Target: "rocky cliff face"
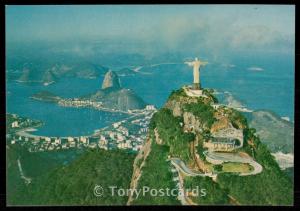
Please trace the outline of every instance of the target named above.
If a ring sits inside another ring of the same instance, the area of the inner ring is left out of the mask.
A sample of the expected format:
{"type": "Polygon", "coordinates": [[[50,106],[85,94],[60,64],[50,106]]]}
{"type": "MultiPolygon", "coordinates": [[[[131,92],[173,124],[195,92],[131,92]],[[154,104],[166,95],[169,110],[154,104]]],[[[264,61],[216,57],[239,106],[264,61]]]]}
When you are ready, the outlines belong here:
{"type": "Polygon", "coordinates": [[[231,126],[228,118],[224,117],[221,118],[212,125],[211,129],[211,133],[213,133],[217,131],[222,129],[229,128],[231,126]]]}
{"type": "Polygon", "coordinates": [[[202,132],[203,125],[202,125],[197,117],[192,113],[188,112],[184,112],[183,114],[184,126],[186,130],[196,132],[202,132]]]}
{"type": "Polygon", "coordinates": [[[182,97],[178,100],[174,99],[171,99],[166,102],[165,107],[171,110],[172,110],[174,116],[182,116],[183,114],[183,108],[184,104],[195,103],[197,102],[197,99],[188,97],[182,97]]]}
{"type": "Polygon", "coordinates": [[[110,88],[103,89],[96,92],[96,93],[84,98],[89,99],[96,102],[102,102],[104,106],[104,107],[117,109],[119,110],[126,111],[130,109],[141,109],[145,108],[146,104],[142,99],[131,90],[127,89],[116,89],[112,87],[108,87],[110,88]]]}
{"type": "MultiPolygon", "coordinates": [[[[138,186],[138,182],[142,174],[142,168],[145,164],[145,161],[149,154],[151,150],[151,140],[149,139],[148,138],[145,144],[141,150],[139,152],[134,161],[133,168],[133,172],[130,184],[130,189],[136,189],[138,186]]],[[[132,195],[130,195],[127,202],[127,206],[128,204],[129,206],[134,199],[132,195]]]]}
{"type": "Polygon", "coordinates": [[[121,88],[119,78],[117,74],[113,71],[109,70],[106,74],[102,84],[102,89],[97,91],[96,93],[92,94],[82,98],[91,100],[97,102],[102,102],[105,108],[112,108],[124,111],[135,109],[141,109],[145,108],[146,104],[135,92],[129,89],[123,88],[121,88]]]}
{"type": "Polygon", "coordinates": [[[120,85],[120,83],[119,78],[117,74],[113,71],[109,70],[105,75],[105,77],[102,84],[102,89],[111,88],[109,87],[118,88],[122,87],[120,85]]]}

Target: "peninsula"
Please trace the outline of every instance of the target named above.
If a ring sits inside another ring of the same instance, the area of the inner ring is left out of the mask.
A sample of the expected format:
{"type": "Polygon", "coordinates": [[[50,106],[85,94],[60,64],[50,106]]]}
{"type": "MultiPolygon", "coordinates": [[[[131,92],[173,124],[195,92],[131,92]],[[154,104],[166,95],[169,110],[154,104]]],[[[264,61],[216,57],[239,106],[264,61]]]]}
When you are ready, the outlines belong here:
{"type": "Polygon", "coordinates": [[[117,74],[113,71],[109,70],[105,75],[102,85],[100,89],[94,93],[88,95],[75,98],[63,98],[54,94],[50,92],[44,91],[34,94],[31,98],[35,100],[38,100],[47,102],[56,103],[61,106],[70,107],[90,107],[95,109],[107,111],[112,112],[123,112],[127,113],[137,109],[145,109],[146,104],[134,91],[130,89],[122,88],[120,84],[120,80],[117,74]]]}

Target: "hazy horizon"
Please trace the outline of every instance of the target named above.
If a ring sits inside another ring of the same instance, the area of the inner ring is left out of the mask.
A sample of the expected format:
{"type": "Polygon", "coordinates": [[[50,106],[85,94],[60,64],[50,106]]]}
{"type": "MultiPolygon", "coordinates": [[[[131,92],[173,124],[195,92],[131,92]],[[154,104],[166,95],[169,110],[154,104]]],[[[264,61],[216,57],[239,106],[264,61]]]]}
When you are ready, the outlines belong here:
{"type": "Polygon", "coordinates": [[[195,49],[202,49],[206,51],[221,52],[225,50],[260,50],[286,52],[294,53],[295,33],[295,7],[287,5],[181,5],[99,5],[82,5],[60,6],[6,6],[6,43],[17,43],[37,41],[44,43],[50,42],[54,43],[69,42],[77,43],[84,42],[104,42],[108,40],[117,44],[128,43],[133,47],[143,46],[143,50],[157,50],[161,49],[173,51],[195,51],[195,49]]]}

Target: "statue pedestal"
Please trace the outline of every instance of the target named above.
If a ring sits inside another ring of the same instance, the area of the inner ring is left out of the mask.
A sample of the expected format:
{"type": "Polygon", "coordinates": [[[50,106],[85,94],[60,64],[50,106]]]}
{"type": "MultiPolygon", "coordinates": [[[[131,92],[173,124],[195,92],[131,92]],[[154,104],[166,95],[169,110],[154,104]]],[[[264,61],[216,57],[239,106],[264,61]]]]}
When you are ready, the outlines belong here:
{"type": "Polygon", "coordinates": [[[207,96],[203,94],[203,90],[199,89],[195,89],[191,87],[184,87],[184,90],[187,95],[191,97],[207,97],[207,96]]]}
{"type": "Polygon", "coordinates": [[[196,90],[200,90],[201,88],[201,87],[200,83],[193,83],[193,89],[196,90]]]}

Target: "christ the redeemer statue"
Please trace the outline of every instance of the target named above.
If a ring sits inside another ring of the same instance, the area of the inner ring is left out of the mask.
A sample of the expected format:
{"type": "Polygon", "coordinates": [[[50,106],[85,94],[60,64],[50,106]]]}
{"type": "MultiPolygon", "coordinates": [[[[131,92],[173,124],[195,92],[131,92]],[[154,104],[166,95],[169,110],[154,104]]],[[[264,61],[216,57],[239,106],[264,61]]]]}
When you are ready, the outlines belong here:
{"type": "Polygon", "coordinates": [[[209,62],[205,62],[201,61],[197,58],[195,58],[195,60],[191,62],[184,62],[190,66],[193,66],[193,75],[194,79],[193,84],[193,88],[198,90],[201,89],[200,78],[200,68],[201,64],[203,66],[207,64],[209,62]]]}

